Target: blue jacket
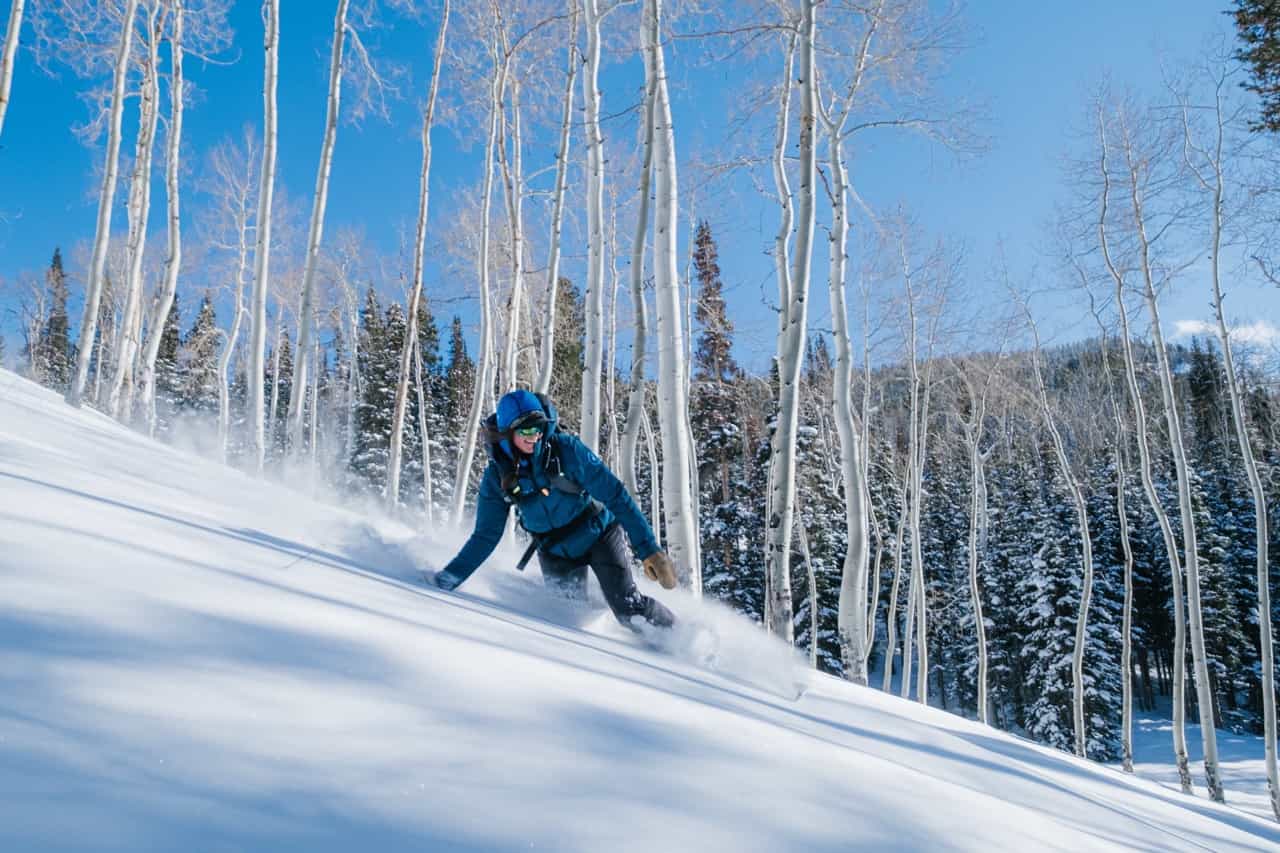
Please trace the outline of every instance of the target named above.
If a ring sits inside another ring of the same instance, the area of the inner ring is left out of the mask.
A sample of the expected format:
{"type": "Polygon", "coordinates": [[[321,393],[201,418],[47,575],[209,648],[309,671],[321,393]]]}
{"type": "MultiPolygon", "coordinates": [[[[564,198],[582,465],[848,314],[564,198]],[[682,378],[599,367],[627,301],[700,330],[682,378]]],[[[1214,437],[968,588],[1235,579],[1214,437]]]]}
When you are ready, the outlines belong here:
{"type": "Polygon", "coordinates": [[[593,498],[604,505],[598,514],[578,524],[571,534],[548,547],[549,554],[573,560],[582,559],[615,519],[622,525],[637,559],[642,560],[659,550],[653,531],[624,486],[600,458],[571,433],[559,433],[553,406],[547,427],[530,457],[513,450],[508,438],[502,437],[491,449],[494,455],[484,473],[478,495],[474,530],[462,549],[442,571],[454,587],[467,579],[492,553],[504,533],[510,505],[501,486],[504,472],[513,468],[521,489],[514,501],[521,524],[534,535],[567,526],[585,511],[593,498]],[[555,480],[558,474],[579,485],[583,491],[577,494],[558,487],[555,480]]]}

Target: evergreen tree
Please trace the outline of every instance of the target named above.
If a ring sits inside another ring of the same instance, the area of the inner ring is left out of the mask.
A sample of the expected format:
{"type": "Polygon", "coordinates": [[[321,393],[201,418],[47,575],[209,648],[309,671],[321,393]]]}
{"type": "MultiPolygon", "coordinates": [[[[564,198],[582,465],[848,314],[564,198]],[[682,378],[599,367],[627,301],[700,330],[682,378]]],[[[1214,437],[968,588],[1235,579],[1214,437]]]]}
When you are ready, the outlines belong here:
{"type": "Polygon", "coordinates": [[[35,345],[35,351],[29,355],[34,375],[47,387],[64,391],[69,384],[71,367],[76,360],[69,334],[69,326],[67,310],[68,288],[60,251],[56,247],[45,279],[47,292],[48,312],[40,328],[35,345]]]}
{"type": "Polygon", "coordinates": [[[182,403],[182,382],[180,368],[181,324],[179,299],[176,294],[161,334],[155,366],[155,384],[156,428],[157,434],[163,434],[171,429],[175,418],[182,403]]]}
{"type": "Polygon", "coordinates": [[[549,392],[558,410],[561,424],[569,431],[576,432],[581,424],[581,402],[585,344],[585,312],[584,301],[578,288],[568,279],[561,277],[558,282],[556,292],[557,307],[552,379],[549,392]]]}
{"type": "Polygon", "coordinates": [[[1236,51],[1236,58],[1249,68],[1249,78],[1243,87],[1259,95],[1261,110],[1259,119],[1253,123],[1254,130],[1280,131],[1280,5],[1273,0],[1236,0],[1234,17],[1238,35],[1243,45],[1236,51]]]}
{"type": "Polygon", "coordinates": [[[218,360],[222,339],[210,293],[206,292],[201,303],[197,316],[182,343],[177,368],[178,399],[183,407],[198,413],[210,414],[218,411],[220,379],[218,372],[218,360]]]}

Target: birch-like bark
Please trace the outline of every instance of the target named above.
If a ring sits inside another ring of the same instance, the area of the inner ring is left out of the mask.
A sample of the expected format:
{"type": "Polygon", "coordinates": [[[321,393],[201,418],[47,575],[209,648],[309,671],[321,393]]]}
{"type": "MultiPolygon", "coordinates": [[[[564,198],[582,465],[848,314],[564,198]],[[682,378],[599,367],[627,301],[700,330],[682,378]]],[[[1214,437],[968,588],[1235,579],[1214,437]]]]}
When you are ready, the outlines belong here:
{"type": "MultiPolygon", "coordinates": [[[[543,394],[549,394],[554,364],[555,330],[563,219],[567,180],[568,156],[573,113],[574,91],[578,65],[577,44],[579,0],[568,0],[570,7],[570,35],[568,41],[568,60],[559,139],[556,158],[557,164],[552,215],[547,278],[547,314],[542,342],[541,363],[535,390],[543,394]]],[[[627,487],[636,494],[630,483],[627,487]]]]}
{"type": "Polygon", "coordinates": [[[259,475],[264,471],[266,449],[264,367],[267,330],[267,298],[269,287],[269,259],[271,244],[272,209],[277,149],[277,90],[279,27],[279,0],[264,0],[264,124],[262,160],[256,221],[255,269],[251,309],[252,324],[248,368],[250,441],[255,469],[259,475]]]}
{"type": "MultiPolygon", "coordinates": [[[[894,574],[886,611],[886,647],[882,677],[881,691],[888,693],[892,690],[893,660],[897,652],[897,613],[903,569],[903,540],[907,522],[909,506],[907,495],[911,473],[911,464],[909,460],[903,479],[903,493],[894,540],[894,574]]],[[[906,632],[904,630],[904,647],[907,645],[905,641],[906,632]]],[[[907,654],[903,652],[904,664],[907,654]]]]}
{"type": "Polygon", "coordinates": [[[1225,185],[1223,148],[1225,123],[1222,101],[1223,78],[1216,81],[1213,114],[1213,149],[1201,151],[1193,143],[1187,104],[1183,104],[1185,151],[1188,166],[1202,190],[1208,193],[1211,201],[1210,228],[1210,277],[1218,340],[1222,349],[1234,427],[1255,508],[1256,573],[1258,594],[1258,618],[1260,633],[1261,681],[1264,716],[1264,763],[1273,815],[1280,821],[1280,778],[1277,771],[1277,721],[1275,691],[1275,670],[1268,568],[1269,555],[1268,502],[1254,454],[1225,316],[1220,270],[1225,185]],[[1200,156],[1204,166],[1191,162],[1192,152],[1200,156]]]}
{"type": "Polygon", "coordinates": [[[242,196],[237,216],[238,249],[235,279],[234,314],[230,330],[226,337],[223,350],[220,355],[218,370],[220,379],[219,390],[219,443],[223,461],[227,461],[230,426],[230,405],[231,365],[245,313],[243,297],[248,258],[248,196],[242,196]]]}
{"type": "Polygon", "coordinates": [[[24,8],[24,0],[11,0],[11,7],[3,47],[0,51],[0,132],[2,132],[10,97],[24,8]]]}
{"type": "Polygon", "coordinates": [[[635,456],[642,420],[648,418],[645,409],[645,368],[648,340],[648,311],[644,291],[645,250],[649,215],[649,199],[652,170],[655,115],[655,93],[656,75],[653,70],[653,55],[656,45],[652,44],[652,28],[649,23],[649,11],[647,3],[642,12],[641,40],[646,76],[645,107],[642,148],[643,154],[638,190],[636,223],[630,265],[630,286],[633,314],[633,339],[627,415],[621,442],[621,480],[630,493],[638,494],[635,456]]]}
{"type": "Polygon", "coordinates": [[[863,442],[854,416],[852,347],[846,298],[848,251],[848,175],[844,155],[842,134],[852,101],[861,85],[879,15],[872,14],[856,58],[854,75],[848,91],[833,115],[824,109],[821,113],[828,140],[832,219],[829,242],[829,290],[836,357],[832,399],[833,415],[839,438],[841,478],[844,490],[847,546],[842,570],[838,609],[838,631],[842,660],[846,677],[857,684],[867,684],[866,660],[869,541],[867,476],[863,442]]]}
{"type": "Polygon", "coordinates": [[[663,451],[663,516],[667,548],[681,584],[698,597],[701,592],[701,569],[697,557],[698,520],[696,516],[690,459],[692,451],[685,422],[688,403],[681,294],[677,260],[678,197],[674,130],[666,77],[664,53],[658,39],[661,17],[662,0],[648,0],[654,94],[653,176],[655,191],[653,234],[653,261],[657,331],[659,422],[663,451]]]}
{"type": "Polygon", "coordinates": [[[500,46],[494,43],[491,47],[493,62],[493,73],[490,85],[490,119],[485,151],[481,211],[481,230],[478,254],[478,276],[480,296],[480,325],[479,346],[472,400],[467,420],[461,425],[464,433],[456,474],[452,523],[457,525],[461,520],[466,500],[473,457],[476,450],[478,428],[490,392],[492,355],[491,306],[489,259],[491,232],[492,187],[494,179],[494,161],[501,108],[501,95],[505,87],[506,63],[502,59],[500,46]]]}
{"type": "Polygon", "coordinates": [[[1192,794],[1185,733],[1185,617],[1181,567],[1171,523],[1155,488],[1145,405],[1141,395],[1127,309],[1124,300],[1124,278],[1111,257],[1107,229],[1110,186],[1110,177],[1104,124],[1099,111],[1102,189],[1097,227],[1102,255],[1115,286],[1115,299],[1120,322],[1128,393],[1134,416],[1134,432],[1139,452],[1139,472],[1145,495],[1160,528],[1169,562],[1174,604],[1174,639],[1172,689],[1172,734],[1176,765],[1182,792],[1192,794]]]}
{"type": "Polygon", "coordinates": [[[127,269],[125,283],[125,301],[123,334],[108,398],[109,412],[114,418],[131,418],[135,366],[138,356],[142,332],[143,266],[151,196],[151,180],[154,146],[159,117],[159,46],[164,17],[158,0],[152,0],[145,29],[147,39],[145,64],[140,93],[140,117],[128,203],[127,269]]]}
{"type": "Polygon", "coordinates": [[[184,0],[172,0],[173,19],[170,41],[172,67],[170,84],[171,106],[166,155],[166,182],[168,251],[165,263],[163,282],[150,316],[142,363],[142,403],[149,434],[154,436],[156,427],[156,408],[155,404],[156,374],[155,367],[164,327],[173,305],[182,258],[180,194],[179,173],[184,101],[183,52],[184,0]]]}
{"type": "Polygon", "coordinates": [[[601,95],[598,81],[601,52],[601,30],[602,14],[598,0],[582,0],[587,41],[583,81],[585,138],[587,178],[587,227],[588,235],[587,280],[584,313],[584,365],[581,398],[581,413],[580,436],[584,444],[595,453],[599,448],[600,390],[603,367],[603,302],[605,237],[603,220],[604,142],[600,125],[601,95]]]}
{"type": "Polygon", "coordinates": [[[766,570],[769,576],[769,631],[791,645],[794,641],[790,572],[790,558],[795,496],[795,459],[798,427],[799,385],[807,316],[807,300],[811,271],[815,210],[816,156],[815,135],[817,116],[816,81],[814,77],[815,0],[801,0],[802,14],[797,42],[800,59],[801,108],[799,118],[799,180],[794,248],[788,279],[788,300],[781,305],[785,318],[785,330],[779,339],[778,366],[780,384],[778,418],[773,447],[774,469],[767,522],[766,570]]]}
{"type": "Polygon", "coordinates": [[[1074,504],[1081,539],[1082,577],[1081,596],[1077,618],[1072,664],[1074,748],[1076,756],[1087,757],[1087,736],[1084,703],[1084,679],[1083,664],[1087,641],[1087,627],[1094,575],[1091,534],[1089,530],[1087,508],[1082,490],[1070,464],[1065,445],[1049,402],[1047,389],[1040,363],[1042,351],[1037,327],[1031,316],[1029,308],[1023,304],[1033,334],[1034,348],[1031,361],[1041,413],[1051,437],[1058,463],[1074,504]]]}
{"type": "MultiPolygon", "coordinates": [[[[310,356],[315,278],[318,265],[326,210],[329,180],[339,118],[343,65],[342,59],[347,16],[350,0],[339,0],[335,16],[329,73],[326,116],[307,238],[298,322],[296,358],[294,362],[291,388],[306,388],[310,356]]],[[[287,448],[291,454],[300,448],[304,418],[304,396],[294,393],[289,400],[287,448]]]]}
{"type": "MultiPolygon", "coordinates": [[[[505,388],[515,388],[518,384],[518,359],[520,347],[520,317],[524,295],[524,244],[523,211],[524,184],[522,151],[523,147],[519,79],[511,79],[511,153],[508,157],[505,134],[499,138],[499,154],[508,219],[512,280],[507,306],[507,336],[500,384],[505,388]]],[[[512,58],[503,32],[503,49],[509,63],[512,58]]]]}
{"type": "Polygon", "coordinates": [[[985,475],[985,455],[981,450],[985,424],[987,397],[993,373],[988,372],[981,394],[976,394],[967,376],[963,377],[972,414],[972,422],[961,422],[969,452],[971,484],[971,498],[968,535],[968,566],[969,586],[974,615],[978,654],[977,695],[977,712],[980,723],[989,724],[989,661],[979,573],[981,551],[979,532],[987,511],[987,495],[985,475]]]}
{"type": "Polygon", "coordinates": [[[1125,151],[1129,177],[1131,213],[1139,250],[1144,296],[1150,317],[1154,348],[1157,356],[1160,384],[1176,477],[1183,536],[1183,557],[1186,575],[1188,623],[1203,749],[1206,783],[1211,799],[1224,803],[1224,793],[1220,776],[1211,690],[1209,683],[1201,603],[1196,527],[1192,504],[1189,474],[1171,368],[1162,329],[1151,259],[1151,245],[1146,229],[1146,217],[1142,193],[1141,170],[1147,166],[1137,158],[1126,130],[1125,151]]]}
{"type": "Polygon", "coordinates": [[[105,165],[99,198],[94,241],[82,318],[75,375],[67,393],[67,402],[76,407],[80,407],[86,386],[104,283],[112,212],[118,174],[118,164],[125,89],[132,43],[133,25],[139,0],[126,0],[122,22],[122,31],[115,61],[105,165]]]}
{"type": "MultiPolygon", "coordinates": [[[[445,0],[435,48],[431,80],[420,133],[422,153],[419,181],[418,213],[414,247],[413,273],[406,324],[406,332],[401,354],[391,428],[385,501],[388,508],[394,508],[399,502],[404,425],[406,417],[411,354],[419,344],[418,316],[420,308],[425,272],[425,249],[429,202],[429,182],[432,158],[432,145],[430,136],[433,125],[450,9],[450,0],[445,0]]],[[[431,514],[430,503],[428,499],[428,521],[431,514]]],[[[424,455],[426,450],[424,433],[424,455]]]]}

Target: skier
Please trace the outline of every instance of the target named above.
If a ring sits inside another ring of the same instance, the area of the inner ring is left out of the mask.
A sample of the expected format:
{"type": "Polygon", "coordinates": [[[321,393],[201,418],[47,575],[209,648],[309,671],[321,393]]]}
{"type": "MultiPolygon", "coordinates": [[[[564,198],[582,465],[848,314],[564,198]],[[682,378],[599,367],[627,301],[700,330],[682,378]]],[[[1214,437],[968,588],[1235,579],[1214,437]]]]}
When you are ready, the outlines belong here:
{"type": "Polygon", "coordinates": [[[436,586],[445,590],[455,590],[487,559],[502,538],[510,506],[515,506],[520,524],[533,538],[545,584],[571,598],[586,600],[586,566],[593,570],[613,614],[624,626],[639,631],[632,618],[639,616],[654,627],[670,627],[675,621],[670,609],[636,589],[622,537],[624,529],[636,557],[642,561],[646,576],[670,590],[676,586],[675,570],[669,558],[658,546],[654,533],[621,482],[605,464],[573,434],[557,431],[558,412],[547,397],[521,389],[506,393],[483,425],[490,456],[479,490],[473,532],[458,554],[435,577],[436,586]]]}

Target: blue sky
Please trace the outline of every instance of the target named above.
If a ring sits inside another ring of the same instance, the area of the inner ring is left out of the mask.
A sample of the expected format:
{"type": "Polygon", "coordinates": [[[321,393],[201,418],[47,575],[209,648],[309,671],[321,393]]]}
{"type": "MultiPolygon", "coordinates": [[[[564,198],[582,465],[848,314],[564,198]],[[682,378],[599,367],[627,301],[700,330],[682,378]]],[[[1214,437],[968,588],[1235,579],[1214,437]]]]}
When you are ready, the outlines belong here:
{"type": "MultiPolygon", "coordinates": [[[[966,246],[966,276],[980,282],[1001,245],[1016,277],[1051,265],[1036,252],[1046,241],[1054,206],[1065,194],[1060,162],[1070,153],[1089,93],[1104,76],[1141,92],[1159,86],[1159,64],[1191,57],[1214,34],[1232,36],[1226,4],[1180,0],[1030,4],[973,0],[964,14],[972,47],[957,56],[939,83],[943,96],[977,98],[987,103],[989,150],[965,162],[917,141],[885,136],[875,147],[857,152],[852,175],[863,195],[881,212],[905,205],[927,233],[966,246]]],[[[38,69],[25,49],[20,55],[10,108],[0,142],[0,280],[10,285],[0,296],[0,309],[13,307],[12,282],[22,273],[43,270],[56,244],[67,254],[92,238],[101,150],[80,145],[69,129],[87,115],[78,93],[86,84],[66,73],[54,79],[38,69]]],[[[419,154],[414,97],[394,104],[391,121],[340,129],[325,233],[332,235],[345,225],[361,227],[380,251],[394,253],[401,230],[413,217],[419,154]]],[[[738,356],[755,370],[767,363],[775,321],[769,306],[776,296],[768,250],[778,221],[775,207],[751,193],[716,192],[698,200],[694,213],[710,220],[720,239],[722,265],[731,312],[739,328],[738,356]]],[[[285,4],[282,27],[279,182],[293,198],[308,204],[322,127],[332,8],[317,2],[285,4]]],[[[188,180],[200,171],[209,148],[261,115],[261,25],[256,1],[234,6],[235,49],[224,66],[190,62],[186,72],[202,92],[185,119],[188,180]]],[[[701,157],[723,137],[727,105],[742,71],[731,62],[696,68],[683,64],[693,51],[679,47],[670,54],[680,158],[701,157]]],[[[440,129],[433,175],[433,225],[448,219],[455,194],[475,184],[480,148],[458,144],[448,130],[440,129]]],[[[375,37],[375,50],[412,66],[413,81],[423,89],[435,26],[391,18],[396,25],[375,37]]],[[[640,77],[637,62],[617,61],[603,80],[606,113],[633,103],[640,77]]],[[[1273,323],[1280,300],[1274,290],[1243,280],[1232,288],[1233,309],[1273,323]]],[[[1169,323],[1207,318],[1207,294],[1190,281],[1168,296],[1165,317],[1169,323]]],[[[1041,305],[1051,339],[1061,341],[1093,333],[1074,310],[1062,301],[1041,305]]],[[[621,157],[633,144],[629,123],[618,122],[606,144],[621,157]]],[[[536,170],[552,162],[549,143],[526,149],[527,168],[536,170]]],[[[829,328],[824,291],[814,290],[812,324],[829,328]]],[[[153,233],[163,229],[163,194],[157,181],[152,217],[153,233]]],[[[0,322],[12,354],[20,347],[12,315],[0,322]]],[[[189,188],[185,204],[189,235],[200,201],[189,188]]],[[[464,300],[439,307],[437,314],[474,312],[464,300]]],[[[580,269],[572,245],[566,247],[569,275],[580,269]]],[[[116,230],[125,228],[122,207],[115,218],[116,230]]],[[[131,144],[132,124],[126,120],[126,149],[131,144]]]]}

